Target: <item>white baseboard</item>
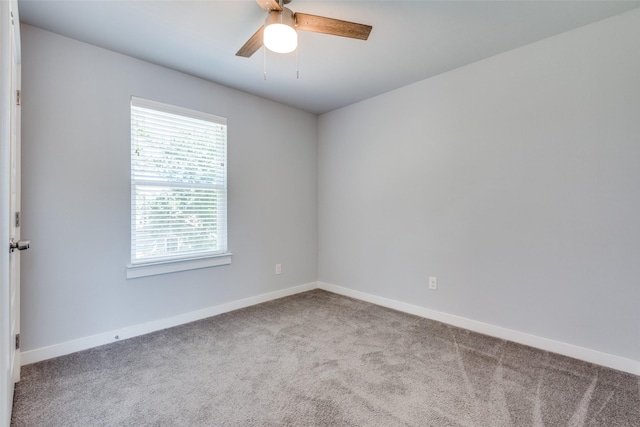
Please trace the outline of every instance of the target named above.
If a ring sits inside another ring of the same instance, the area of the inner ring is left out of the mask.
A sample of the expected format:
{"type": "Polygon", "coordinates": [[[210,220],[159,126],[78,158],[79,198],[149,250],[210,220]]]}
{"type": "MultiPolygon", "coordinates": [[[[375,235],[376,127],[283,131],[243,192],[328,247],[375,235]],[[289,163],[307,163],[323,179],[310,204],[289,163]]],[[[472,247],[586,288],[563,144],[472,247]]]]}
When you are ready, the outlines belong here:
{"type": "Polygon", "coordinates": [[[21,365],[26,365],[88,349],[118,341],[142,335],[199,320],[265,302],[307,291],[317,288],[317,282],[306,284],[264,294],[190,312],[175,316],[106,332],[45,347],[21,352],[21,365]]]}
{"type": "Polygon", "coordinates": [[[640,376],[640,361],[633,360],[610,354],[549,339],[465,318],[386,298],[318,281],[318,288],[331,292],[429,319],[455,326],[494,337],[499,338],[596,364],[640,376]]]}
{"type": "Polygon", "coordinates": [[[545,338],[445,313],[367,293],[322,282],[310,283],[231,302],[167,318],[128,327],[41,348],[21,352],[21,365],[26,365],[103,345],[184,324],[250,306],[318,288],[331,292],[451,325],[498,338],[507,340],[629,373],[640,376],[640,362],[614,355],[545,338]]]}

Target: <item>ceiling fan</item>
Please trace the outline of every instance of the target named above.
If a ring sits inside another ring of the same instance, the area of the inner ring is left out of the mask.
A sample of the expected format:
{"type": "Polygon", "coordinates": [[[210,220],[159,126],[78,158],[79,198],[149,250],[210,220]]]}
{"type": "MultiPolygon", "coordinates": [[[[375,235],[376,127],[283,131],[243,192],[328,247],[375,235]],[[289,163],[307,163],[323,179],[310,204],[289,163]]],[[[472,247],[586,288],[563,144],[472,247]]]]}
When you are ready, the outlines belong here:
{"type": "Polygon", "coordinates": [[[325,17],[301,13],[292,11],[284,6],[293,0],[256,0],[260,7],[268,13],[264,25],[258,29],[238,51],[235,56],[250,57],[264,44],[270,50],[280,53],[287,53],[295,50],[297,43],[297,31],[307,31],[358,39],[367,40],[372,29],[372,26],[325,17]]]}

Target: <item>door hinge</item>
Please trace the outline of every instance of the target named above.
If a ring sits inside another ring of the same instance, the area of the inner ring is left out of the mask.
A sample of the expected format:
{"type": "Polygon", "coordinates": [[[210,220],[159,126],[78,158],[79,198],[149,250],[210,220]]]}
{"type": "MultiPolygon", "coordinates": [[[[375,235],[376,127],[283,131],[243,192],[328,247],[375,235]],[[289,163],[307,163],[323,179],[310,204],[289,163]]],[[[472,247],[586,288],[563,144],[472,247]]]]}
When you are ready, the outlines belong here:
{"type": "Polygon", "coordinates": [[[18,228],[20,227],[20,212],[16,212],[15,215],[15,227],[18,228]]]}
{"type": "Polygon", "coordinates": [[[17,96],[16,101],[17,105],[21,105],[21,91],[19,90],[17,90],[17,96]]]}
{"type": "Polygon", "coordinates": [[[20,335],[18,332],[15,337],[15,348],[16,350],[20,349],[20,335]]]}

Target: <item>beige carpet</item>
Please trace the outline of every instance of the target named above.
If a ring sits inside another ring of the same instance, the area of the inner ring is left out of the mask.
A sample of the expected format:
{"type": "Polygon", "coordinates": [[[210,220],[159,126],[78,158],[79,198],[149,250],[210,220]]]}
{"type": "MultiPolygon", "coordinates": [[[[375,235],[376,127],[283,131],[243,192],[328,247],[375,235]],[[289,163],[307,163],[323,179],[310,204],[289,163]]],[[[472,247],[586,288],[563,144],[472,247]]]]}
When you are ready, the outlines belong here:
{"type": "Polygon", "coordinates": [[[640,381],[638,377],[474,333],[322,291],[315,290],[174,328],[24,367],[21,381],[16,388],[12,426],[461,426],[640,426],[640,381]]]}

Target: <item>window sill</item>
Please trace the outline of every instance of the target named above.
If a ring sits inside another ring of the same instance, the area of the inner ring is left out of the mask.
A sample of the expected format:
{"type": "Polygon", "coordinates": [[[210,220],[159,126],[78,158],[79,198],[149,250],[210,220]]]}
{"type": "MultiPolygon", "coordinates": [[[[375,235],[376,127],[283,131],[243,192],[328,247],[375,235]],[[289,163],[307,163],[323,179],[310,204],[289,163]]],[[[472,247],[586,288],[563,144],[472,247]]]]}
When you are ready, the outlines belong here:
{"type": "Polygon", "coordinates": [[[139,264],[135,265],[131,264],[127,265],[127,279],[143,277],[177,272],[212,267],[231,264],[232,254],[226,253],[224,254],[216,255],[198,258],[185,259],[181,260],[156,262],[156,263],[139,264]]]}

